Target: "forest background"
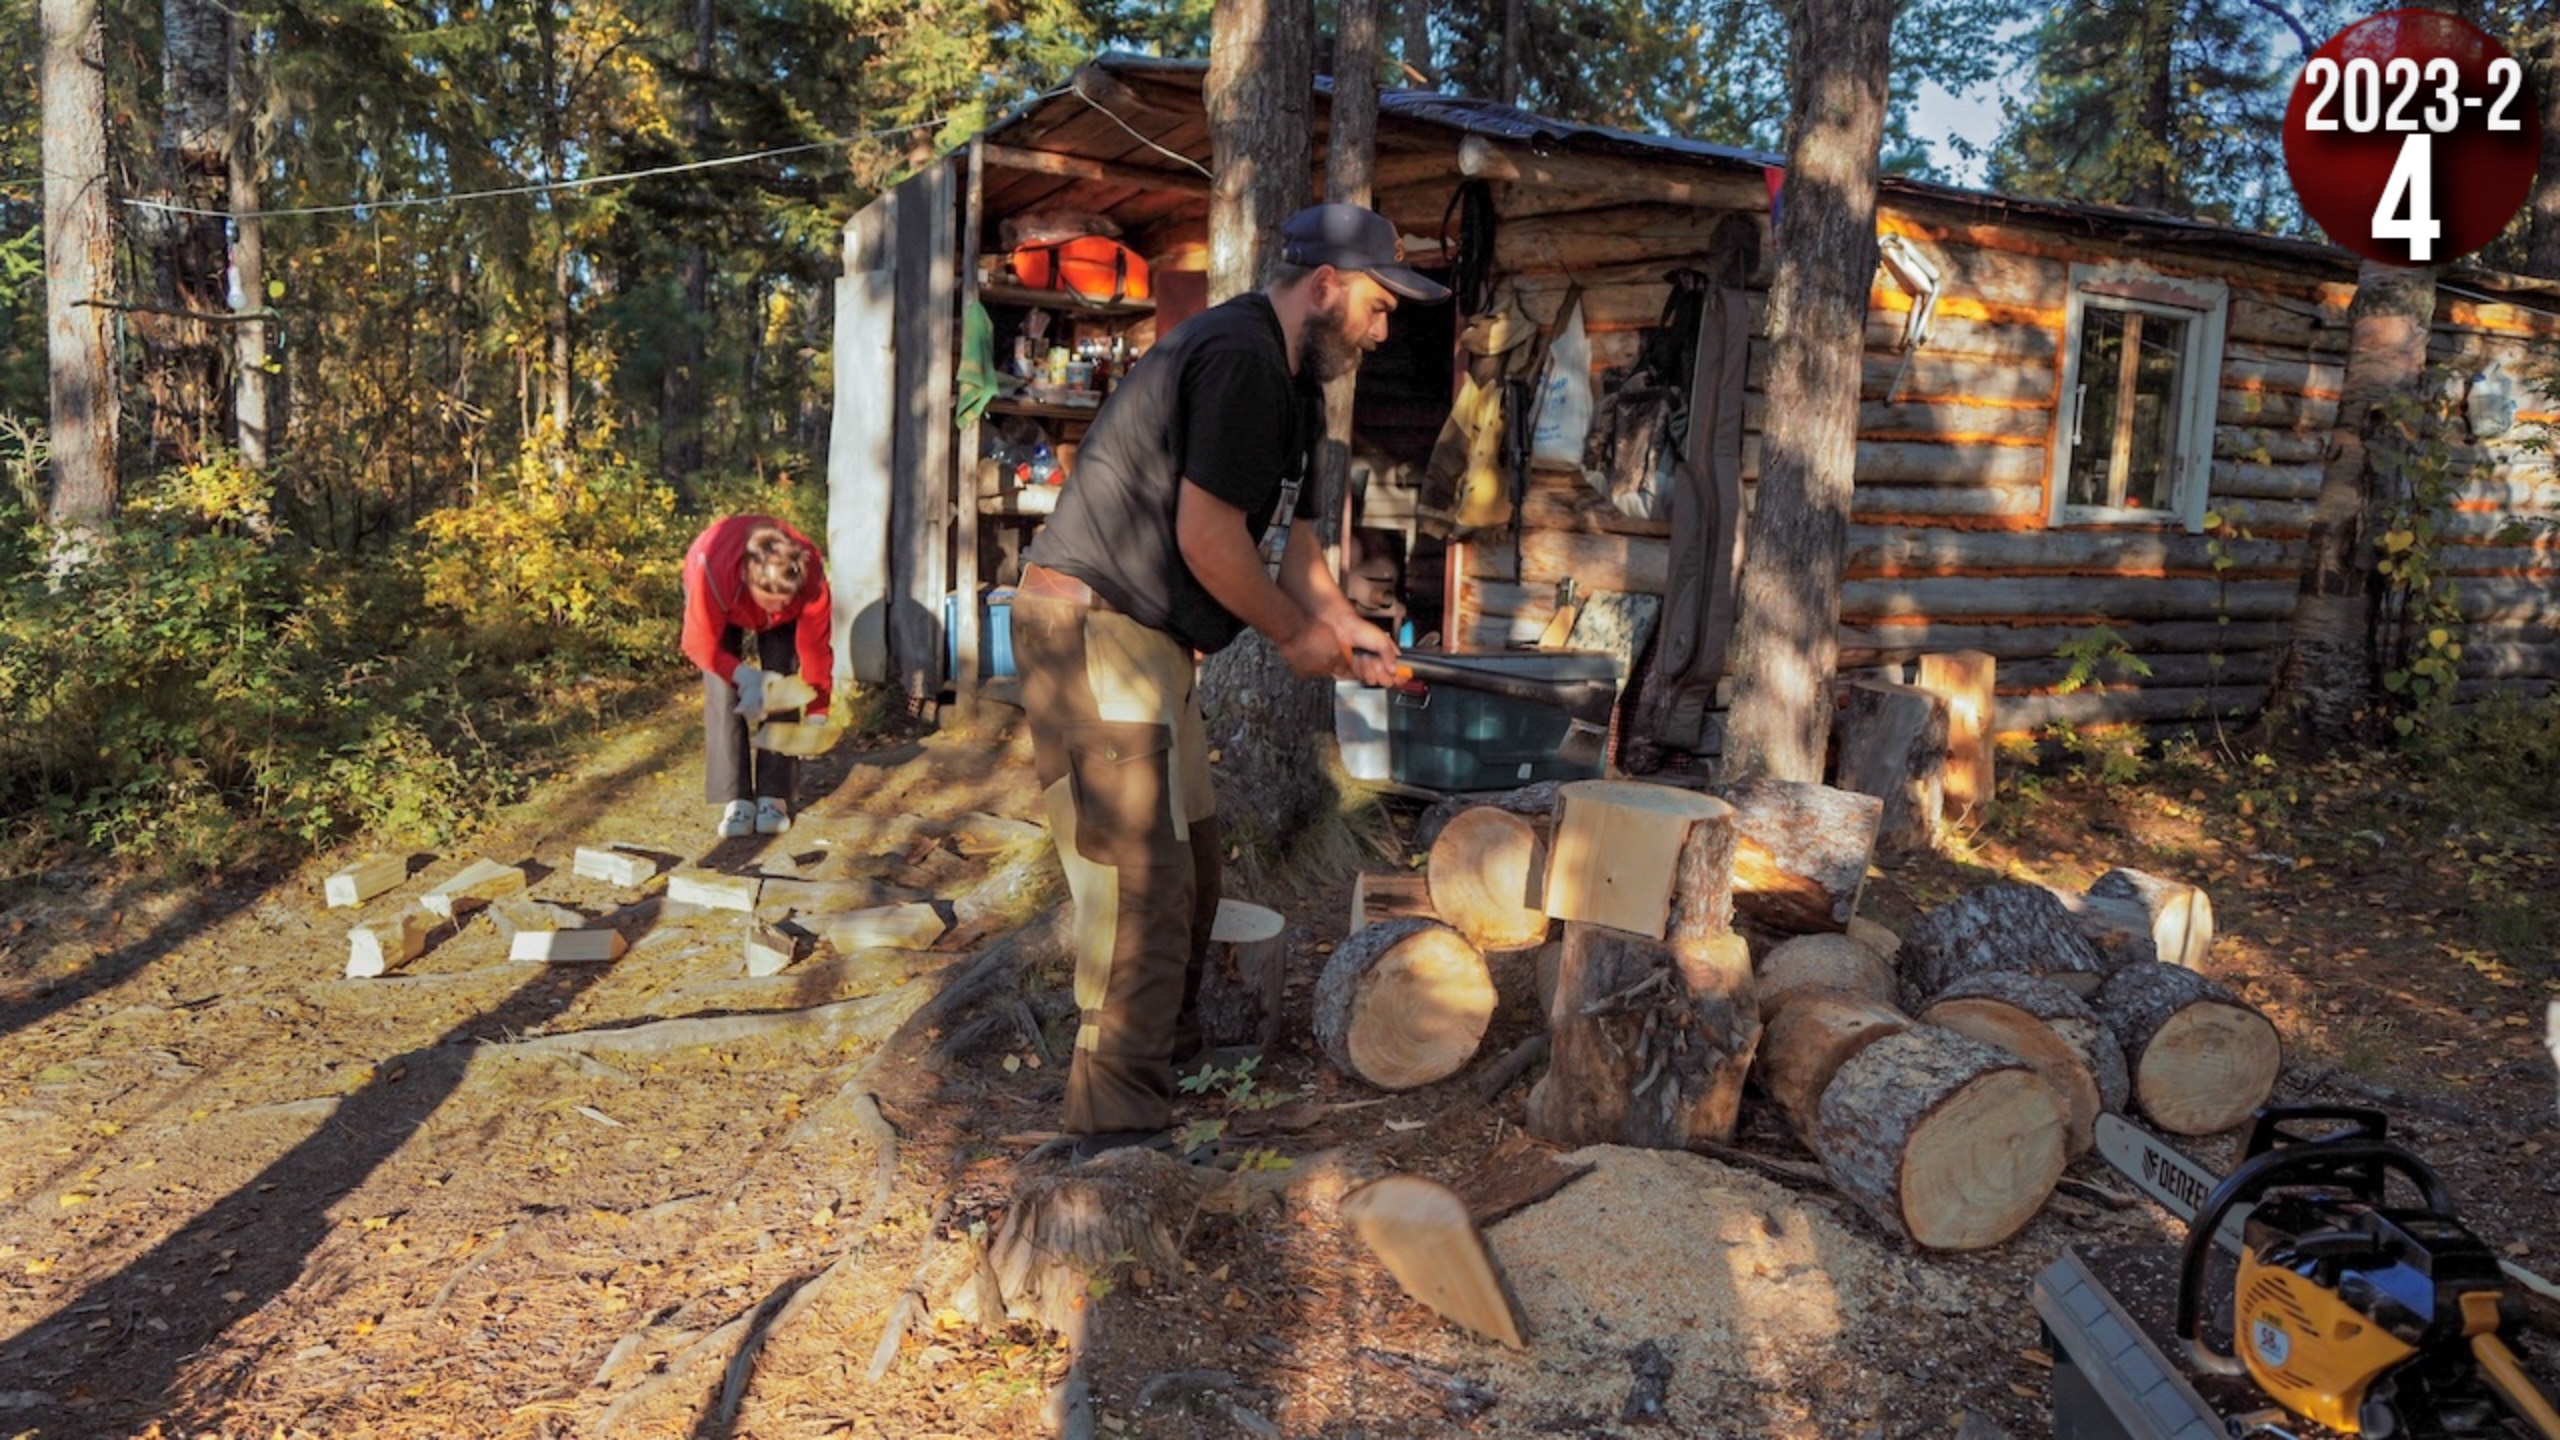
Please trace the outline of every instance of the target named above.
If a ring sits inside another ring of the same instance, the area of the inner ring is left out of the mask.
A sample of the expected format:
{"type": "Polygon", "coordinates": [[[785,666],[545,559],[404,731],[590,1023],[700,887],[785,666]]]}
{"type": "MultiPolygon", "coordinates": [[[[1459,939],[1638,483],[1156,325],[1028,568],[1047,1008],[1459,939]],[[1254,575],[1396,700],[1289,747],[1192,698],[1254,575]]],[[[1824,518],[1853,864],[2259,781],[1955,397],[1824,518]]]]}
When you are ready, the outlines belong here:
{"type": "MultiPolygon", "coordinates": [[[[843,220],[927,154],[952,147],[1108,47],[1206,59],[1211,6],[1059,0],[979,5],[823,0],[0,0],[0,40],[17,81],[0,91],[0,873],[85,848],[187,871],[287,855],[361,834],[389,843],[440,843],[526,789],[626,706],[659,698],[675,665],[676,569],[703,516],[754,508],[821,530],[833,286],[843,220]],[[47,458],[70,438],[48,434],[41,98],[65,32],[94,44],[115,310],[107,492],[66,494],[47,458]],[[187,273],[209,227],[229,265],[209,296],[187,273]]],[[[2036,196],[2131,204],[2284,233],[2310,233],[2281,170],[2280,111],[2304,45],[2363,13],[2325,0],[2172,0],[2046,8],[2016,0],[1910,0],[1896,22],[1885,170],[2036,196]],[[2000,94],[2001,125],[1987,144],[1922,130],[1920,97],[2000,94]]],[[[1790,92],[1783,9],[1746,0],[1391,2],[1386,82],[1498,97],[1558,117],[1781,151],[1790,92]]],[[[2537,3],[2477,15],[2546,74],[2553,28],[2537,3]]]]}

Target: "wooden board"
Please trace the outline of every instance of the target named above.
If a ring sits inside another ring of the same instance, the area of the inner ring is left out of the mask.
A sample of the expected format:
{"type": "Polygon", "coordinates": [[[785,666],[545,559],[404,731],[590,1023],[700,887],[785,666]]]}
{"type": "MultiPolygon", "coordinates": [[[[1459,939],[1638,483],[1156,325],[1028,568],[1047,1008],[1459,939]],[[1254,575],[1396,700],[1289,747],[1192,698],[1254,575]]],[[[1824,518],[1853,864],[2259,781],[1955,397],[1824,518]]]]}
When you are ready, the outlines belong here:
{"type": "Polygon", "coordinates": [[[581,877],[596,879],[624,888],[638,888],[659,874],[660,864],[652,857],[614,847],[579,847],[574,854],[573,873],[581,877]]]}
{"type": "Polygon", "coordinates": [[[1993,656],[1979,651],[1957,651],[1920,655],[1913,683],[1944,701],[1947,714],[1947,745],[1942,788],[1944,818],[1953,823],[1978,823],[1986,818],[1986,808],[1995,795],[1995,738],[1992,730],[1997,663],[1993,656]]]}
{"type": "Polygon", "coordinates": [[[833,596],[833,643],[839,666],[863,685],[881,685],[890,678],[886,616],[890,609],[889,522],[898,390],[880,379],[896,375],[896,301],[897,209],[904,191],[893,188],[874,197],[846,226],[842,278],[835,283],[833,405],[827,467],[827,576],[833,596]]]}
{"type": "Polygon", "coordinates": [[[620,959],[627,949],[627,942],[619,931],[610,929],[520,930],[510,941],[510,961],[558,963],[603,963],[620,959]]]}
{"type": "Polygon", "coordinates": [[[410,909],[394,917],[353,927],[349,932],[350,954],[344,971],[348,978],[376,978],[422,954],[435,920],[423,911],[410,909]]]}
{"type": "Polygon", "coordinates": [[[1730,921],[1734,809],[1714,797],[1674,787],[1637,782],[1585,781],[1563,785],[1544,901],[1545,912],[1558,919],[1602,925],[1659,940],[1679,928],[1682,911],[1694,911],[1694,934],[1718,934],[1730,921]]]}
{"type": "Polygon", "coordinates": [[[843,953],[875,948],[927,949],[940,939],[948,927],[937,908],[930,903],[916,902],[805,917],[805,923],[843,953]]]}
{"type": "Polygon", "coordinates": [[[1344,1196],[1340,1214],[1410,1296],[1471,1332],[1518,1350],[1526,1350],[1527,1322],[1495,1257],[1459,1197],[1448,1188],[1418,1176],[1401,1174],[1381,1177],[1344,1196]]]}
{"type": "Polygon", "coordinates": [[[331,908],[359,906],[372,898],[404,883],[408,876],[408,861],[406,855],[376,855],[351,863],[328,877],[324,883],[325,904],[331,908]]]}
{"type": "Polygon", "coordinates": [[[519,892],[526,887],[529,880],[522,869],[478,858],[419,897],[419,904],[431,914],[449,920],[502,896],[519,892]]]}

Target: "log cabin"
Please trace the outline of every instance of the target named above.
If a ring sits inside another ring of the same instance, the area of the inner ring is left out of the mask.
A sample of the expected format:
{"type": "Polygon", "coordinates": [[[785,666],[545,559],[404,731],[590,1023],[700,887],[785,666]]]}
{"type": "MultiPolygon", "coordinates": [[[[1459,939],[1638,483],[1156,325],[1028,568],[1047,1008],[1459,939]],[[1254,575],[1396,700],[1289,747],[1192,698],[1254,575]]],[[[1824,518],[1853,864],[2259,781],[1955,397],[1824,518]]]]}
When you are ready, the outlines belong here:
{"type": "MultiPolygon", "coordinates": [[[[2052,722],[2190,722],[2259,708],[2285,638],[2346,357],[2355,257],[2332,246],[2147,212],[2008,196],[1887,177],[1877,219],[1887,253],[1872,288],[1838,664],[1895,673],[1924,653],[1983,652],[1997,658],[1996,730],[2025,733],[2052,722]],[[2104,626],[2147,668],[2067,689],[2065,649],[2104,626]]],[[[1106,55],[881,196],[849,224],[838,308],[829,536],[842,655],[861,682],[974,699],[1002,616],[947,597],[998,591],[1054,495],[1000,438],[1037,436],[1069,467],[1092,400],[1051,387],[1000,395],[956,429],[951,422],[961,315],[984,305],[1000,370],[1036,311],[1051,331],[1026,345],[1130,355],[1204,305],[1210,146],[1197,62],[1106,55]],[[1102,217],[1151,272],[1149,292],[1066,302],[1007,273],[1007,238],[1023,220],[1062,212],[1102,217]]],[[[1374,203],[1398,225],[1414,264],[1509,289],[1542,326],[1577,292],[1598,395],[1631,365],[1679,270],[1707,268],[1721,227],[1740,216],[1758,241],[1740,292],[1751,322],[1740,396],[1744,501],[1756,476],[1778,156],[1553,120],[1487,101],[1413,90],[1381,96],[1374,203]]],[[[1412,617],[1453,651],[1493,652],[1535,641],[1555,620],[1560,594],[1660,594],[1671,570],[1671,521],[1602,504],[1584,473],[1533,468],[1517,493],[1516,526],[1448,540],[1418,521],[1411,484],[1451,407],[1461,314],[1406,307],[1360,377],[1351,506],[1362,533],[1392,535],[1412,617]]],[[[2531,444],[2554,407],[2530,382],[2560,339],[2560,286],[2456,266],[2440,286],[2429,357],[2449,366],[2464,477],[2446,527],[2465,632],[2464,693],[2560,684],[2560,541],[2560,477],[2531,444]]],[[[1321,187],[1327,82],[1318,80],[1315,194],[1321,187]]]]}

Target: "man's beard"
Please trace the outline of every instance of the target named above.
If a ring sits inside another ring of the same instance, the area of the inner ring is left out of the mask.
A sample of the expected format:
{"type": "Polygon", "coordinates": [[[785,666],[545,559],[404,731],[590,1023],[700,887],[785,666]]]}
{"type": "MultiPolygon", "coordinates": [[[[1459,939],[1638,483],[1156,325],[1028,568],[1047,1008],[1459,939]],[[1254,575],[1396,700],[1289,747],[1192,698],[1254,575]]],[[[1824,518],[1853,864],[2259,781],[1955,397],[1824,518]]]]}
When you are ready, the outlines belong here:
{"type": "Polygon", "coordinates": [[[1330,309],[1311,314],[1305,323],[1302,344],[1306,354],[1306,370],[1318,383],[1326,383],[1352,373],[1360,364],[1365,352],[1360,342],[1348,329],[1348,305],[1346,301],[1330,309]]]}

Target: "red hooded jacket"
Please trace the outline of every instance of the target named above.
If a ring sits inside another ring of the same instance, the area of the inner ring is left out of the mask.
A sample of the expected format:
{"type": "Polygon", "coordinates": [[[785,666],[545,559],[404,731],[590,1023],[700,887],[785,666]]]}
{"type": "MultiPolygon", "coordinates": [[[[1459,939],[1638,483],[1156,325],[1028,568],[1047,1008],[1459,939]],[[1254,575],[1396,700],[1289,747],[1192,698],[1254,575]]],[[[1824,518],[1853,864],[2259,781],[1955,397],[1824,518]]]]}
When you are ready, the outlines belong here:
{"type": "Polygon", "coordinates": [[[685,606],[681,645],[684,654],[699,667],[732,684],[740,658],[723,650],[719,644],[728,626],[759,633],[794,623],[800,674],[817,692],[807,712],[824,715],[830,705],[834,659],[831,635],[831,597],[817,547],[792,526],[768,516],[744,515],[721,519],[705,529],[688,548],[683,571],[685,606]],[[808,560],[800,592],[782,608],[770,611],[746,586],[743,569],[749,535],[764,528],[779,529],[805,549],[808,560]]]}

